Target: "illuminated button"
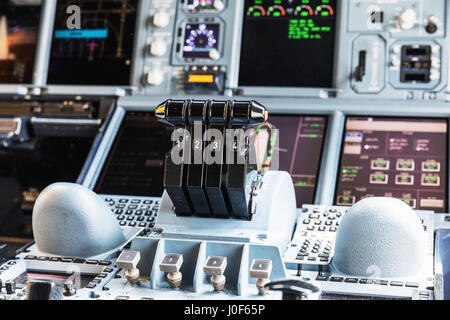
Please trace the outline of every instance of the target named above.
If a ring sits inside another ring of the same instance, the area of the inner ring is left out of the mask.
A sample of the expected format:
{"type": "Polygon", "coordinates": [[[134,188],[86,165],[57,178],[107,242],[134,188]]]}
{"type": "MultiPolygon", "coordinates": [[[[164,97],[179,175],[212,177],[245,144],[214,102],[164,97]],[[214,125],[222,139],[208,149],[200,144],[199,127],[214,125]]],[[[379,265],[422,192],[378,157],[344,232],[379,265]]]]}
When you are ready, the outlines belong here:
{"type": "Polygon", "coordinates": [[[440,177],[436,175],[422,175],[422,183],[420,183],[424,186],[440,186],[440,177]]]}
{"type": "Polygon", "coordinates": [[[396,175],[395,183],[398,185],[414,185],[414,176],[410,175],[396,175]]]}
{"type": "Polygon", "coordinates": [[[414,171],[415,167],[415,162],[412,160],[406,160],[399,159],[397,162],[396,169],[400,171],[414,171]]]}
{"type": "Polygon", "coordinates": [[[214,81],[214,76],[211,74],[192,74],[188,76],[188,82],[191,83],[213,83],[214,81]]]}
{"type": "Polygon", "coordinates": [[[390,162],[391,161],[385,160],[372,160],[371,165],[371,169],[378,170],[389,170],[390,162]]]}
{"type": "Polygon", "coordinates": [[[422,162],[422,171],[427,172],[439,172],[440,170],[440,163],[438,162],[422,162]]]}
{"type": "Polygon", "coordinates": [[[414,199],[403,199],[401,200],[412,208],[415,209],[416,207],[416,200],[414,199]]]}
{"type": "Polygon", "coordinates": [[[370,177],[370,183],[373,184],[387,184],[388,182],[388,175],[379,173],[375,173],[377,174],[371,174],[370,177]]]}

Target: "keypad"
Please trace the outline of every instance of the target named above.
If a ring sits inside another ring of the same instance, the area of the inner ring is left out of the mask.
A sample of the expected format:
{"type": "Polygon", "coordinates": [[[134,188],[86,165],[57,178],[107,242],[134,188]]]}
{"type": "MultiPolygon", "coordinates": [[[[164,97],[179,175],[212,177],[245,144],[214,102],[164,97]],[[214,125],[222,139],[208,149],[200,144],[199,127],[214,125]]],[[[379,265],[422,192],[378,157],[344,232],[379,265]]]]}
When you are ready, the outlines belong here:
{"type": "MultiPolygon", "coordinates": [[[[285,261],[290,263],[303,264],[326,265],[330,264],[334,254],[335,241],[337,232],[342,219],[349,207],[331,206],[323,206],[305,205],[297,221],[297,227],[292,241],[284,257],[285,261]]],[[[421,218],[421,222],[425,231],[431,227],[428,222],[421,218]]]]}
{"type": "Polygon", "coordinates": [[[161,200],[160,198],[155,198],[151,199],[145,198],[128,197],[120,196],[108,196],[103,197],[105,202],[107,203],[119,222],[120,226],[127,227],[140,227],[146,229],[139,236],[146,236],[150,234],[155,225],[155,221],[157,216],[161,200]]]}
{"type": "Polygon", "coordinates": [[[342,218],[348,208],[342,207],[325,207],[305,206],[297,224],[297,228],[291,245],[285,257],[288,261],[300,264],[305,264],[326,265],[330,263],[334,253],[334,246],[337,229],[342,218]]]}

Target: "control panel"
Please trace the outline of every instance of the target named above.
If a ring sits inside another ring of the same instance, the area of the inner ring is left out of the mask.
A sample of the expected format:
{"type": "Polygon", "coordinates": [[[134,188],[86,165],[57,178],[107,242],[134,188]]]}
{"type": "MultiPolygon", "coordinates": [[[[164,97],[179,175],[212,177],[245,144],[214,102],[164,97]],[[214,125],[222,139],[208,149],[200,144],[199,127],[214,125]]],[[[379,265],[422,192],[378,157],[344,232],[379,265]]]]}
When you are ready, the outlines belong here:
{"type": "Polygon", "coordinates": [[[0,300],[177,300],[382,299],[432,300],[448,298],[448,259],[445,249],[450,230],[449,146],[450,92],[450,0],[107,0],[95,1],[9,0],[0,4],[0,191],[0,300]],[[34,241],[12,253],[2,254],[3,242],[16,239],[19,232],[34,241]]]}
{"type": "Polygon", "coordinates": [[[400,100],[445,100],[448,83],[447,39],[448,31],[445,16],[448,9],[444,0],[425,4],[425,0],[399,1],[371,1],[351,0],[338,2],[326,0],[290,1],[274,1],[239,0],[214,2],[160,1],[151,5],[150,11],[153,23],[145,28],[145,45],[141,44],[144,55],[136,72],[140,74],[139,85],[143,94],[154,94],[158,93],[213,94],[267,95],[265,88],[271,88],[271,95],[327,96],[347,98],[367,97],[392,98],[400,100]],[[270,60],[277,64],[267,64],[270,60]]]}

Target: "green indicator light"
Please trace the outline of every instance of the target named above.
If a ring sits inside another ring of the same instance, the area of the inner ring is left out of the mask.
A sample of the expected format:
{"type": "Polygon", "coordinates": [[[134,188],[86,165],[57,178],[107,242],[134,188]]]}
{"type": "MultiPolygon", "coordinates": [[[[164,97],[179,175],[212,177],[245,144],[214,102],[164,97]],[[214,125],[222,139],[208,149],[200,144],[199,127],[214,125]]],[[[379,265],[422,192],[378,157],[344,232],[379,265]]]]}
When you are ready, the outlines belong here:
{"type": "Polygon", "coordinates": [[[295,185],[300,186],[307,185],[307,182],[301,181],[299,181],[295,183],[295,185]]]}
{"type": "Polygon", "coordinates": [[[349,197],[343,197],[343,201],[347,202],[351,200],[350,199],[349,197]]]}
{"type": "Polygon", "coordinates": [[[325,11],[324,11],[320,13],[322,14],[320,15],[325,16],[329,16],[329,12],[325,11]]]}
{"type": "Polygon", "coordinates": [[[318,135],[316,134],[309,134],[308,137],[311,138],[318,138],[318,135]]]}
{"type": "Polygon", "coordinates": [[[310,124],[310,127],[317,128],[321,126],[317,123],[312,123],[314,124],[310,124]]]}
{"type": "Polygon", "coordinates": [[[353,170],[352,168],[351,173],[358,173],[358,170],[354,169],[353,170]]]}
{"type": "Polygon", "coordinates": [[[409,205],[410,203],[411,205],[411,201],[409,200],[403,200],[404,202],[405,203],[409,205]]]}

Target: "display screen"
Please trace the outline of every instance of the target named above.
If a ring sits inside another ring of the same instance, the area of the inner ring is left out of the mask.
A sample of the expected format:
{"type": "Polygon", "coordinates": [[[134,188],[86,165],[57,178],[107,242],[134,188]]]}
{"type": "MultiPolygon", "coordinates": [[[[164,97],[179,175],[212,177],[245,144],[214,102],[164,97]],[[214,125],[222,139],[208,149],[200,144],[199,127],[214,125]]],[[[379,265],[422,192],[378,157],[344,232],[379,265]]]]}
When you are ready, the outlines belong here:
{"type": "MultiPolygon", "coordinates": [[[[280,171],[287,171],[292,177],[296,193],[297,207],[300,207],[304,204],[313,204],[314,202],[316,187],[316,182],[319,171],[327,118],[322,116],[273,115],[270,115],[268,122],[261,126],[256,131],[256,140],[251,139],[252,142],[257,141],[255,147],[257,155],[258,170],[262,173],[270,168],[272,164],[274,154],[278,154],[278,162],[277,166],[280,171]]],[[[254,165],[248,169],[255,169],[254,165]]]]}
{"type": "Polygon", "coordinates": [[[347,119],[341,157],[335,202],[338,205],[352,205],[362,199],[369,197],[391,197],[400,199],[415,209],[432,210],[441,213],[447,211],[447,167],[448,123],[447,119],[382,118],[378,117],[351,117],[347,119]]]}
{"type": "Polygon", "coordinates": [[[245,0],[245,7],[241,51],[239,81],[240,86],[300,87],[332,88],[335,32],[336,0],[305,0],[301,1],[281,0],[277,1],[269,0],[245,0]]]}
{"type": "Polygon", "coordinates": [[[153,112],[128,112],[125,116],[121,126],[116,136],[112,147],[95,187],[95,192],[100,194],[161,197],[163,193],[164,159],[166,153],[171,150],[172,145],[171,138],[173,127],[159,123],[156,119],[153,112]]]}
{"type": "Polygon", "coordinates": [[[36,49],[41,12],[41,1],[14,1],[2,1],[0,4],[0,83],[7,84],[28,84],[32,83],[32,79],[36,49]]]}
{"type": "Polygon", "coordinates": [[[183,49],[183,58],[199,58],[206,59],[210,58],[210,51],[218,49],[219,34],[220,24],[187,24],[185,27],[185,37],[183,49]]]}
{"type": "Polygon", "coordinates": [[[51,84],[74,85],[129,85],[135,29],[137,0],[106,1],[58,1],[51,51],[47,82],[51,84]],[[80,29],[76,29],[76,13],[67,14],[67,8],[76,4],[80,9],[80,29]]]}

